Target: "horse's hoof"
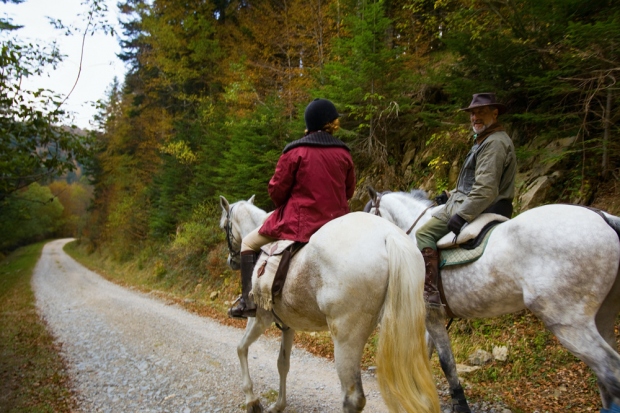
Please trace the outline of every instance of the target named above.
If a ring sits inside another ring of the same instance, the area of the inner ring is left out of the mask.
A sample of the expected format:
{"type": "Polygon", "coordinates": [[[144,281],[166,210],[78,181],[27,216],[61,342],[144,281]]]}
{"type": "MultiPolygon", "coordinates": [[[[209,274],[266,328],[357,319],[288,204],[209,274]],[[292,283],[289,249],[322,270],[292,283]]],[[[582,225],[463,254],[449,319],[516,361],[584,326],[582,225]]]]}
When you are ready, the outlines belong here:
{"type": "Polygon", "coordinates": [[[614,403],[612,403],[612,406],[608,409],[603,408],[599,411],[602,413],[619,413],[620,411],[620,406],[614,403]]]}
{"type": "Polygon", "coordinates": [[[246,412],[249,413],[263,413],[263,408],[260,402],[260,400],[255,400],[255,401],[248,403],[246,407],[246,412]]]}
{"type": "Polygon", "coordinates": [[[284,410],[284,406],[280,407],[275,404],[272,404],[267,411],[267,413],[282,413],[284,410]]]}
{"type": "Polygon", "coordinates": [[[460,405],[453,405],[452,408],[452,412],[455,413],[472,413],[469,407],[470,406],[464,405],[466,406],[460,405]]]}

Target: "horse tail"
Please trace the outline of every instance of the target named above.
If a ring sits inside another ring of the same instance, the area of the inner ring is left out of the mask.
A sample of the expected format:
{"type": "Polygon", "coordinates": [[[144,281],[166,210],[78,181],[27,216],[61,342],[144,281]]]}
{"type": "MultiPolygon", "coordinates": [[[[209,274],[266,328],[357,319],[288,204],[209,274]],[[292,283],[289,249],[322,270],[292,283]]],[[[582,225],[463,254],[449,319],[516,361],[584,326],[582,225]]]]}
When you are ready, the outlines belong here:
{"type": "Polygon", "coordinates": [[[422,256],[411,240],[403,234],[389,234],[386,240],[389,264],[388,286],[380,323],[378,348],[376,353],[377,367],[377,377],[382,394],[390,412],[440,413],[439,400],[426,348],[425,333],[425,307],[423,295],[424,266],[422,256]]]}
{"type": "Polygon", "coordinates": [[[606,212],[602,212],[603,216],[605,219],[608,225],[613,228],[620,238],[620,217],[615,216],[607,213],[606,212]]]}

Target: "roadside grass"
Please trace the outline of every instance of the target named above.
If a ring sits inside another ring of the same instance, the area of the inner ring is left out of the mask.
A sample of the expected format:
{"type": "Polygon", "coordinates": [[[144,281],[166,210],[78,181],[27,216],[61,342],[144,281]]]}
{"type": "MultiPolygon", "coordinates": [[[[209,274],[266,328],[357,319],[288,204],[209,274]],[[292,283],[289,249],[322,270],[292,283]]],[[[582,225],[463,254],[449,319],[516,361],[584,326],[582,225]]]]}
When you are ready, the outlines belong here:
{"type": "MultiPolygon", "coordinates": [[[[510,352],[506,362],[492,361],[474,372],[460,374],[469,401],[502,401],[515,413],[596,412],[601,407],[595,377],[589,368],[561,346],[558,341],[529,310],[517,313],[492,319],[474,320],[455,320],[449,331],[457,363],[468,364],[468,356],[478,348],[492,353],[493,346],[506,346],[510,352]]],[[[213,318],[224,324],[244,328],[246,322],[227,318],[226,312],[231,302],[240,292],[238,273],[230,270],[224,261],[228,251],[224,242],[219,242],[200,253],[189,254],[187,248],[176,249],[164,246],[145,248],[133,259],[120,263],[98,252],[88,254],[86,246],[73,242],[64,247],[66,251],[83,264],[112,281],[153,295],[168,302],[180,305],[195,313],[213,318]]],[[[333,360],[333,344],[328,332],[303,332],[295,334],[295,343],[312,353],[333,360]]],[[[365,368],[375,365],[374,357],[377,341],[376,332],[370,338],[365,348],[362,363],[365,368]]],[[[436,353],[432,359],[434,375],[438,383],[446,384],[436,353]]],[[[272,326],[266,333],[271,336],[279,336],[281,332],[272,326]]],[[[237,343],[230,343],[232,352],[237,343]]],[[[447,394],[442,401],[449,402],[447,394]]]]}
{"type": "Polygon", "coordinates": [[[72,412],[75,408],[75,400],[70,389],[70,383],[63,360],[59,354],[60,349],[55,343],[44,322],[39,318],[35,306],[35,301],[30,282],[33,270],[40,256],[44,242],[18,249],[0,262],[0,412],[72,412]]]}

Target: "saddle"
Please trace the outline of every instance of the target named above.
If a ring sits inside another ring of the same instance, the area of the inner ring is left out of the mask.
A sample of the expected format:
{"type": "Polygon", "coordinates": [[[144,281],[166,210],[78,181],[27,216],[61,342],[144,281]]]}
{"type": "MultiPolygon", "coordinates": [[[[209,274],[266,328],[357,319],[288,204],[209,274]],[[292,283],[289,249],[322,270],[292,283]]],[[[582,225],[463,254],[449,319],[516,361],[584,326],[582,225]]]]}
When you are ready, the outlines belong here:
{"type": "MultiPolygon", "coordinates": [[[[437,245],[440,255],[439,267],[443,268],[447,266],[464,264],[472,262],[480,258],[485,250],[489,237],[497,225],[508,220],[508,218],[502,215],[489,213],[484,213],[463,228],[457,237],[452,231],[438,241],[437,245]]],[[[445,309],[448,317],[455,318],[447,302],[442,283],[441,271],[439,271],[438,278],[438,289],[440,293],[441,300],[445,305],[445,309]]]]}
{"type": "Polygon", "coordinates": [[[457,237],[453,232],[448,233],[437,242],[437,246],[439,250],[454,248],[458,247],[470,250],[477,248],[482,242],[490,230],[495,226],[500,223],[508,220],[508,218],[502,215],[491,213],[483,213],[467,225],[465,225],[457,237]]]}
{"type": "Polygon", "coordinates": [[[258,258],[252,278],[252,289],[249,294],[256,305],[268,311],[272,311],[273,307],[273,301],[281,292],[285,283],[291,259],[305,244],[299,242],[287,240],[279,240],[267,244],[261,247],[261,254],[258,258]]]}

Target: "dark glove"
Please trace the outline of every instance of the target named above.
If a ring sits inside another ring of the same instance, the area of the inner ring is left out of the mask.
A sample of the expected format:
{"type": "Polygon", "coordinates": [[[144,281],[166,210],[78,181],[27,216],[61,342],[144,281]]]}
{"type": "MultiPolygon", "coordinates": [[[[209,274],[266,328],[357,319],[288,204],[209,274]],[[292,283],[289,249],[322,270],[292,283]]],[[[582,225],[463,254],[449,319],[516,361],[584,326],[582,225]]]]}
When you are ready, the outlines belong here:
{"type": "Polygon", "coordinates": [[[460,232],[462,228],[466,223],[467,225],[467,221],[457,214],[455,214],[449,220],[447,225],[449,229],[457,235],[459,235],[460,232]]]}
{"type": "Polygon", "coordinates": [[[435,201],[437,205],[442,205],[446,203],[449,197],[446,191],[443,191],[441,194],[434,198],[435,201]]]}

